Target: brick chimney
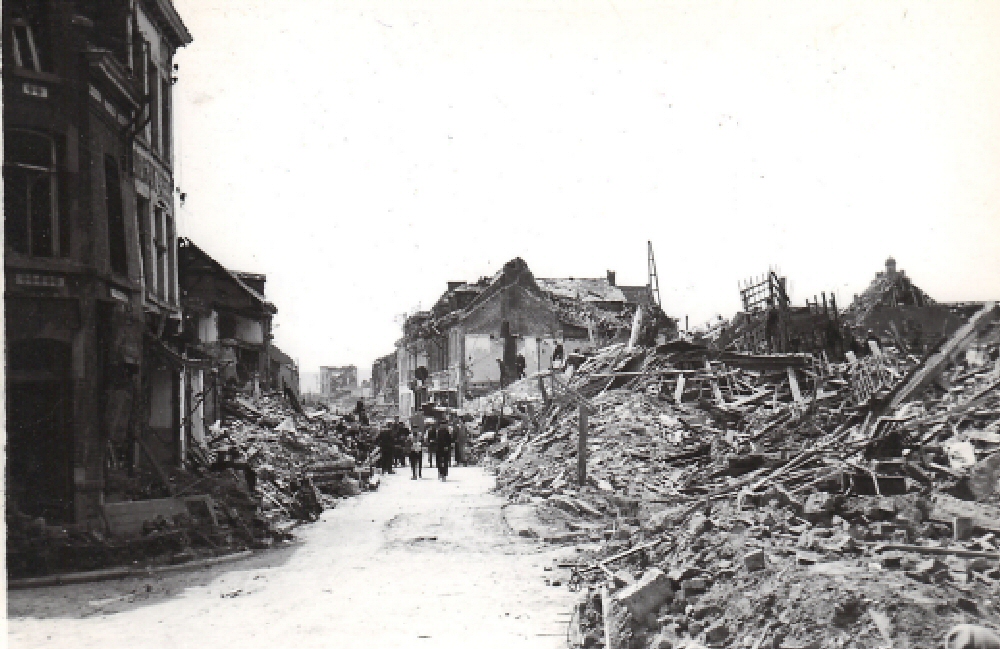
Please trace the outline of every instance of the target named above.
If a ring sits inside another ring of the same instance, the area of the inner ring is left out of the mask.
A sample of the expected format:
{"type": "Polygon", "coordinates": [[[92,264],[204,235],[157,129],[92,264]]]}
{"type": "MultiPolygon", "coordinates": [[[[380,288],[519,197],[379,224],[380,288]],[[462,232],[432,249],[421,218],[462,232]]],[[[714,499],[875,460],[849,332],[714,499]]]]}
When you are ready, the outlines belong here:
{"type": "Polygon", "coordinates": [[[616,286],[616,272],[612,270],[607,270],[607,281],[610,286],[616,286]]]}
{"type": "Polygon", "coordinates": [[[887,259],[885,263],[886,271],[886,276],[891,278],[895,276],[897,271],[896,262],[894,258],[890,256],[887,259]]]}

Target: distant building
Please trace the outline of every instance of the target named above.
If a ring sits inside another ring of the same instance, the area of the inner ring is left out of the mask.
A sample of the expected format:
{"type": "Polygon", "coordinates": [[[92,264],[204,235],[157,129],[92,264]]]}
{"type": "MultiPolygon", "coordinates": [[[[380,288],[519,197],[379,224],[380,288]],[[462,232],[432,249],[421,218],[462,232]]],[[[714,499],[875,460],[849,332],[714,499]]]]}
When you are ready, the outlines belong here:
{"type": "Polygon", "coordinates": [[[771,269],[767,274],[742,284],[740,290],[742,309],[732,320],[719,328],[715,344],[726,350],[757,354],[818,353],[825,352],[832,358],[842,358],[846,348],[835,297],[824,293],[802,306],[794,306],[787,291],[787,279],[771,269]]]}
{"type": "Polygon", "coordinates": [[[398,355],[394,352],[380,358],[373,363],[372,370],[371,386],[372,396],[376,405],[383,406],[398,407],[399,401],[398,355]]]}
{"type": "Polygon", "coordinates": [[[864,292],[856,296],[843,314],[843,319],[855,337],[864,340],[870,333],[884,342],[901,346],[911,352],[922,353],[945,337],[949,336],[965,323],[982,306],[982,302],[958,303],[939,303],[914,284],[903,270],[898,270],[895,259],[890,257],[886,260],[884,272],[878,272],[864,292]]]}
{"type": "Polygon", "coordinates": [[[289,388],[297,398],[301,397],[301,389],[299,368],[293,359],[272,343],[268,349],[271,367],[270,372],[270,381],[273,388],[278,389],[289,388]]]}
{"type": "MultiPolygon", "coordinates": [[[[204,430],[220,418],[221,390],[227,385],[248,390],[280,388],[281,360],[288,357],[272,347],[272,319],[277,310],[263,295],[263,276],[254,276],[261,280],[253,287],[242,278],[245,274],[228,270],[189,239],[181,239],[179,246],[179,282],[181,290],[186,346],[183,361],[183,391],[192,406],[186,422],[188,436],[196,443],[204,442],[204,430]]],[[[185,456],[182,447],[161,449],[164,459],[185,456]]]]}
{"type": "Polygon", "coordinates": [[[631,332],[634,312],[640,307],[646,309],[650,321],[667,328],[674,326],[655,303],[649,286],[618,286],[613,271],[602,278],[536,279],[522,258],[509,261],[493,278],[484,278],[475,283],[449,282],[445,292],[430,311],[414,313],[405,321],[403,338],[397,342],[398,399],[400,415],[407,416],[427,400],[449,407],[461,407],[465,400],[480,395],[541,370],[549,369],[557,349],[566,354],[594,349],[616,341],[627,340],[631,332]]]}
{"type": "Polygon", "coordinates": [[[358,387],[358,378],[357,367],[353,365],[339,367],[331,366],[320,366],[320,388],[321,394],[325,397],[336,397],[344,395],[346,393],[351,393],[353,389],[358,387]]]}

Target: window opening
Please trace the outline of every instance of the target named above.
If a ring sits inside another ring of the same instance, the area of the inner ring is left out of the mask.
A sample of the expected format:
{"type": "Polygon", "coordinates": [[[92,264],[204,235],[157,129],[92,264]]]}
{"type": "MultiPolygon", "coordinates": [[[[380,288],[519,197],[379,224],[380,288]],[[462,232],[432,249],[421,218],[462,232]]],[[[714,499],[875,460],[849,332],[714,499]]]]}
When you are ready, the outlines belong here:
{"type": "Polygon", "coordinates": [[[160,121],[159,76],[157,68],[154,64],[150,63],[148,67],[149,82],[148,89],[148,102],[150,113],[150,121],[151,135],[150,148],[157,152],[161,152],[160,127],[160,121]]]}
{"type": "Polygon", "coordinates": [[[38,52],[31,27],[23,21],[16,21],[12,23],[13,50],[17,66],[40,72],[41,68],[38,52]]]}
{"type": "Polygon", "coordinates": [[[58,193],[55,143],[51,138],[41,133],[18,129],[10,129],[5,136],[4,152],[5,156],[4,175],[5,240],[7,249],[24,254],[43,257],[57,256],[59,252],[58,193]]]}
{"type": "Polygon", "coordinates": [[[161,299],[166,299],[167,251],[167,236],[165,220],[165,210],[161,207],[157,205],[154,209],[155,218],[154,223],[155,230],[154,239],[154,244],[156,252],[156,295],[161,299]]]}
{"type": "Polygon", "coordinates": [[[150,229],[150,200],[140,196],[137,199],[137,219],[139,232],[142,270],[146,290],[151,290],[155,283],[155,269],[152,262],[152,254],[151,250],[152,244],[150,229]]]}
{"type": "Polygon", "coordinates": [[[127,275],[127,253],[125,229],[124,210],[118,164],[114,157],[110,155],[105,155],[105,179],[110,259],[112,271],[123,275],[127,275]]]}
{"type": "Polygon", "coordinates": [[[161,78],[162,88],[160,96],[161,100],[161,108],[160,113],[162,125],[161,127],[162,135],[162,153],[164,158],[169,161],[171,145],[171,124],[170,101],[170,85],[168,80],[161,78]]]}

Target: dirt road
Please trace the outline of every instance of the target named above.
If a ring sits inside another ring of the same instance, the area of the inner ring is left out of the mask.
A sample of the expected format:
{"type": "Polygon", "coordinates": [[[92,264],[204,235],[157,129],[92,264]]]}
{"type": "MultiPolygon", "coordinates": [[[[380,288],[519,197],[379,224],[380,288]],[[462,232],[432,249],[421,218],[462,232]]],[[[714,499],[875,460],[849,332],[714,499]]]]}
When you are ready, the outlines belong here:
{"type": "Polygon", "coordinates": [[[320,522],[299,529],[300,543],[228,565],[161,577],[10,592],[8,602],[8,636],[10,647],[139,648],[267,647],[273,649],[373,647],[511,647],[564,648],[573,594],[565,587],[546,586],[546,578],[566,577],[546,568],[567,551],[547,549],[511,533],[503,518],[501,499],[489,493],[494,479],[477,468],[453,468],[449,482],[441,483],[426,469],[423,480],[411,481],[407,471],[387,476],[378,492],[343,501],[337,509],[326,512],[320,522]]]}

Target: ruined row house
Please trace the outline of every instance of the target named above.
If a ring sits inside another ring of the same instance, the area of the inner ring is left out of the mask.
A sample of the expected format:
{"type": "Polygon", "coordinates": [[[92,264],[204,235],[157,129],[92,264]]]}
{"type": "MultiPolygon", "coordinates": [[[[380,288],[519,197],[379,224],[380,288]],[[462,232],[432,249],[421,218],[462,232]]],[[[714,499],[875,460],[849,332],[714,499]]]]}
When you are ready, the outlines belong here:
{"type": "Polygon", "coordinates": [[[275,376],[298,377],[291,359],[270,349],[270,321],[275,309],[263,296],[263,276],[228,272],[187,241],[178,246],[174,174],[173,119],[174,54],[193,39],[170,0],[8,0],[3,3],[3,77],[7,485],[8,506],[52,522],[100,525],[105,502],[150,496],[141,478],[152,473],[165,483],[170,469],[183,467],[187,450],[219,416],[217,393],[207,388],[253,375],[259,387],[281,387],[275,376]],[[222,280],[203,281],[196,260],[222,280]]]}
{"type": "Polygon", "coordinates": [[[147,373],[182,321],[178,299],[173,189],[172,110],[173,55],[193,39],[169,0],[12,0],[3,3],[5,277],[8,462],[8,490],[13,503],[25,512],[58,521],[82,521],[99,518],[106,468],[132,459],[136,451],[127,444],[142,429],[179,414],[159,407],[181,389],[178,372],[147,373]]]}
{"type": "Polygon", "coordinates": [[[536,278],[523,260],[515,257],[493,276],[474,283],[449,282],[444,293],[430,310],[411,314],[404,323],[404,335],[397,343],[395,374],[398,380],[397,401],[400,414],[406,417],[425,402],[461,409],[466,400],[480,396],[522,377],[551,368],[554,356],[589,351],[614,342],[628,340],[637,308],[645,308],[651,322],[668,328],[676,324],[664,316],[649,286],[619,286],[614,271],[601,278],[536,278]]]}

